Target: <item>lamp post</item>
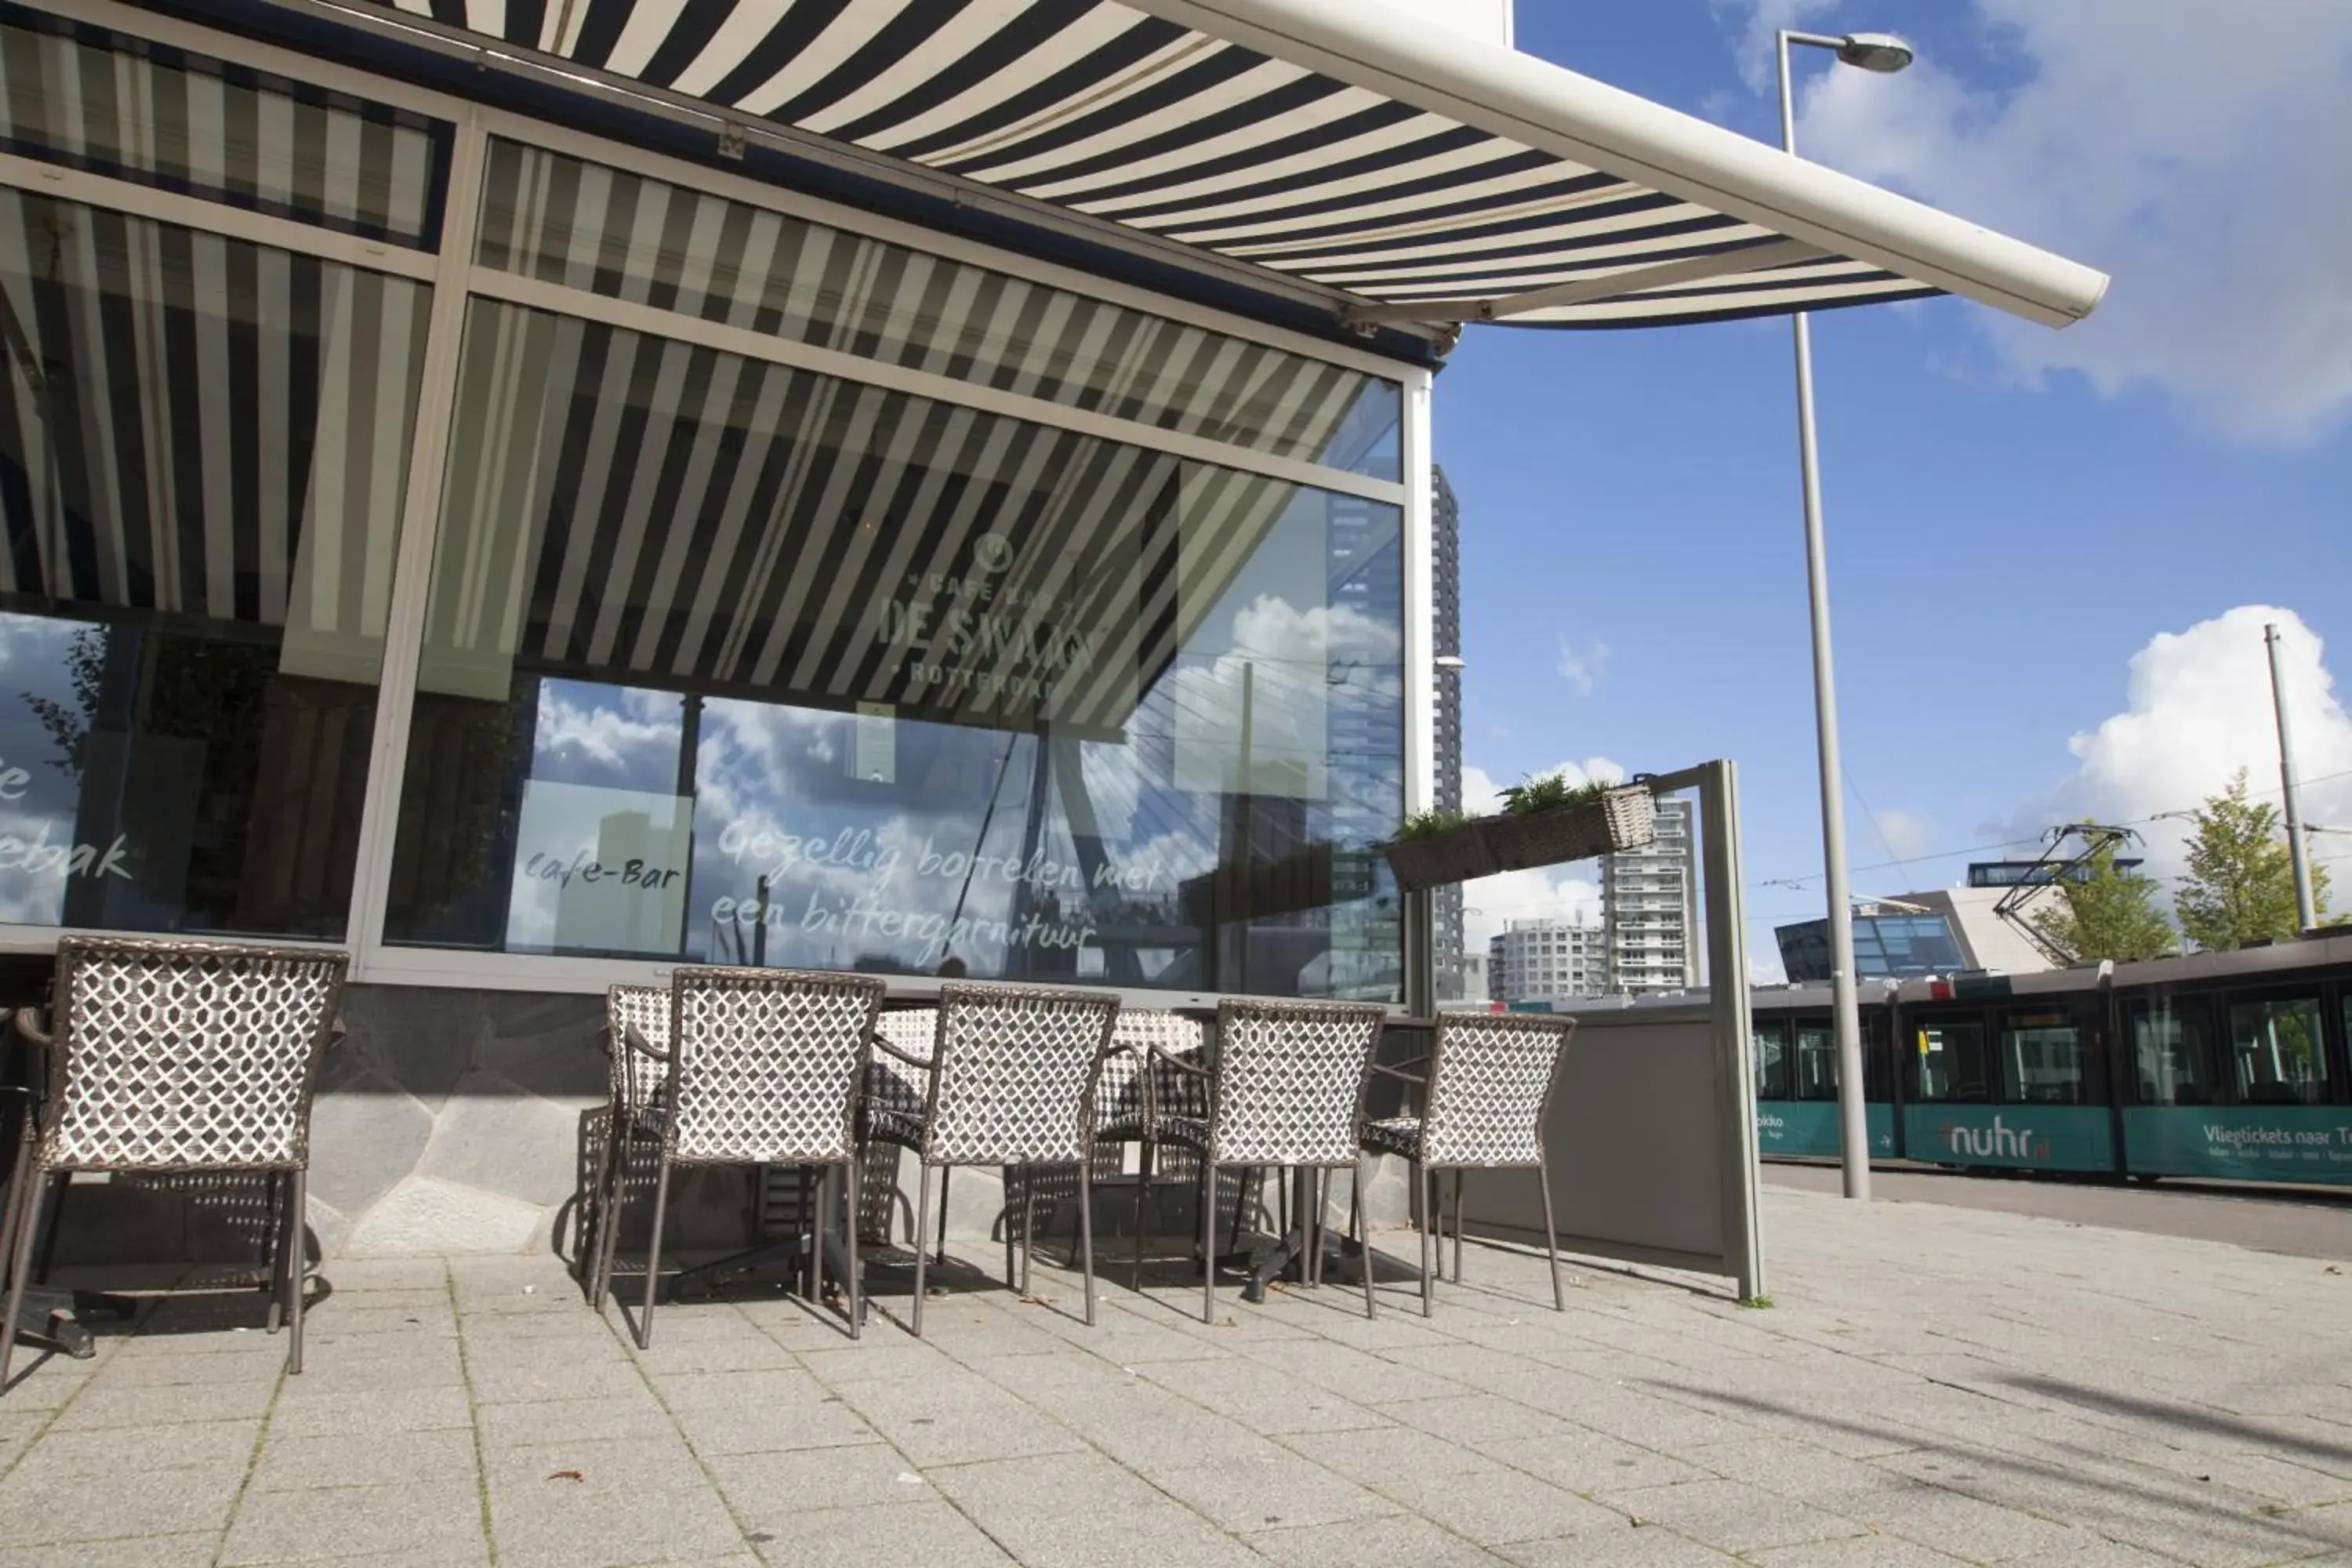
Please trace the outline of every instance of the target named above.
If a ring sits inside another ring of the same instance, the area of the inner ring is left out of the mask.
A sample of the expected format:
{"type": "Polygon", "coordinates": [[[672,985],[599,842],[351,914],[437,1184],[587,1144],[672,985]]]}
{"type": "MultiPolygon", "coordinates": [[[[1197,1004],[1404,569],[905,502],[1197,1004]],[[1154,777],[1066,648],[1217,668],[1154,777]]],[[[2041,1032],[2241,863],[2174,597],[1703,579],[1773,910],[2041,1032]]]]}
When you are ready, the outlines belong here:
{"type": "MultiPolygon", "coordinates": [[[[1855,978],[1826,563],[1823,539],[1808,315],[1799,311],[1792,318],[1827,902],[1838,1068],[1843,1184],[1845,1197],[1866,1201],[1870,1194],[1869,1147],[1855,978]]],[[[1776,51],[1784,153],[1796,155],[1795,120],[1790,68],[1791,45],[1832,49],[1841,62],[1884,74],[1902,70],[1914,59],[1910,46],[1889,35],[1870,33],[1828,36],[1783,29],[1777,34],[1776,51]]]]}

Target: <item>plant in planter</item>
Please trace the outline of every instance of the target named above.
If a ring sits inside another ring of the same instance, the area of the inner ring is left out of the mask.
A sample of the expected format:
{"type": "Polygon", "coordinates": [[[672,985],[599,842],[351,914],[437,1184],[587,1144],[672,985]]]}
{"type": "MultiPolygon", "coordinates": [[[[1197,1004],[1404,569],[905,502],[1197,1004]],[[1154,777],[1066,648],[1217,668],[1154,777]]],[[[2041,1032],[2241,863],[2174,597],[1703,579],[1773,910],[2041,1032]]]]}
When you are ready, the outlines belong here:
{"type": "Polygon", "coordinates": [[[1496,868],[1485,839],[1481,820],[1454,810],[1433,809],[1410,815],[1382,849],[1401,889],[1407,891],[1463,881],[1492,873],[1496,868]]]}
{"type": "Polygon", "coordinates": [[[1655,841],[1654,802],[1646,785],[1612,785],[1594,779],[1572,785],[1563,772],[1527,779],[1504,790],[1505,814],[1487,824],[1484,835],[1498,870],[1517,870],[1583,859],[1609,852],[1641,847],[1655,841]]]}

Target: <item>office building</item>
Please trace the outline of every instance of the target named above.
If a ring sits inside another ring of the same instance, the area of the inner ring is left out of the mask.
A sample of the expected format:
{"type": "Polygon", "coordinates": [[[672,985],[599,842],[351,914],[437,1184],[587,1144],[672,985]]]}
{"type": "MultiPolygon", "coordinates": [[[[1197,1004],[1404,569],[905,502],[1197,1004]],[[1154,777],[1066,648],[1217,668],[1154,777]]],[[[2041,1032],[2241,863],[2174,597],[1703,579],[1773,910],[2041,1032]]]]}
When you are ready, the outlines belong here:
{"type": "Polygon", "coordinates": [[[1696,945],[1696,862],[1689,797],[1668,797],[1657,801],[1656,838],[1649,847],[1602,857],[1603,909],[1607,948],[1606,990],[1612,994],[1633,994],[1686,990],[1702,983],[1696,945]]]}
{"type": "Polygon", "coordinates": [[[1608,950],[1605,928],[1564,920],[1545,918],[1511,921],[1489,940],[1486,971],[1487,999],[1506,1004],[1602,994],[1608,988],[1608,950]]]}

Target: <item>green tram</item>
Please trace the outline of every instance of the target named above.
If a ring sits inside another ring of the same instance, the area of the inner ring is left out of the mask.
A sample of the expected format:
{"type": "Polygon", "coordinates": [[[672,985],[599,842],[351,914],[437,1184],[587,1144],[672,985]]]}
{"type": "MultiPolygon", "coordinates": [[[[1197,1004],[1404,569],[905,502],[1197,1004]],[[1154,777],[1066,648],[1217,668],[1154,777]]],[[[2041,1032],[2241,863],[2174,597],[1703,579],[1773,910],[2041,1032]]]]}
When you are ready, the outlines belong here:
{"type": "MultiPolygon", "coordinates": [[[[2352,933],[2332,932],[2257,949],[2042,973],[1864,983],[1860,997],[1871,1155],[1954,1167],[2352,1184],[2352,933]]],[[[1819,985],[1757,991],[1753,1005],[1759,1152],[1766,1157],[1833,1157],[1838,1153],[1837,1061],[1828,988],[1819,985]]]]}

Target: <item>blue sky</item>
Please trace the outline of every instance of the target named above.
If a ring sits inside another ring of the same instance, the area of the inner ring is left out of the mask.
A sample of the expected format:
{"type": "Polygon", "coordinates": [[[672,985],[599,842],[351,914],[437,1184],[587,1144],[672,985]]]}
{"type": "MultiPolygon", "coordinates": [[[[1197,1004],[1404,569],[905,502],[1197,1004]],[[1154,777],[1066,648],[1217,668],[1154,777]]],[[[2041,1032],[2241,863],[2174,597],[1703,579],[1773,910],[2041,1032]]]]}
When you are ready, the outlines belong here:
{"type": "MultiPolygon", "coordinates": [[[[2328,691],[2322,653],[2352,635],[2352,289],[2340,269],[2347,203],[2260,203],[2292,175],[2272,151],[2319,134],[2352,141],[2352,34],[2342,7],[2279,4],[2311,23],[2294,47],[2218,67],[2176,42],[2167,0],[2075,0],[2061,19],[2024,0],[1941,5],[1745,0],[1520,0],[1518,47],[1756,137],[1778,138],[1769,89],[1769,25],[1900,28],[1921,50],[1919,68],[1874,79],[1803,51],[1806,152],[2101,267],[2117,279],[2098,318],[2059,335],[1955,300],[1825,314],[1813,326],[1856,891],[1891,894],[1958,879],[1970,848],[2079,814],[2122,821],[2194,801],[2245,763],[2258,789],[2275,784],[2257,605],[2287,610],[2305,778],[2352,769],[2352,725],[2328,691]],[[2210,121],[2183,129],[2179,102],[2210,104],[2210,121]],[[2276,247],[2312,246],[2326,261],[2278,260],[2276,247]]],[[[1753,959],[1769,959],[1771,923],[1820,913],[1820,850],[1789,326],[1774,321],[1622,334],[1473,329],[1438,382],[1435,450],[1463,499],[1467,763],[1499,783],[1561,761],[1601,757],[1641,770],[1728,754],[1742,767],[1753,959]]],[[[1524,876],[1472,889],[1487,925],[1583,894],[1524,876]]],[[[2352,826],[2352,777],[2317,784],[2309,815],[2352,826]]],[[[2332,155],[2310,154],[2317,197],[2352,193],[2332,155]]],[[[2153,866],[2173,869],[2170,828],[2151,824],[2153,866]]],[[[2321,855],[2352,856],[2350,837],[2319,840],[2321,855]]]]}

